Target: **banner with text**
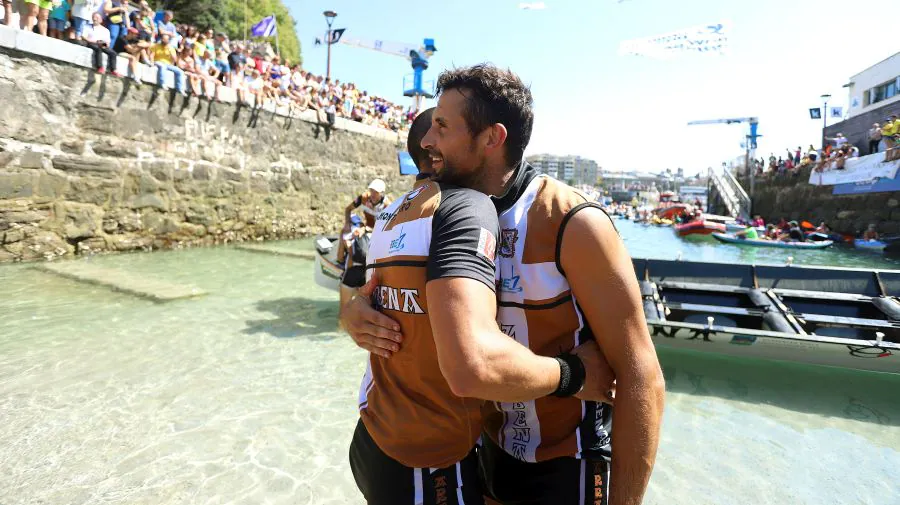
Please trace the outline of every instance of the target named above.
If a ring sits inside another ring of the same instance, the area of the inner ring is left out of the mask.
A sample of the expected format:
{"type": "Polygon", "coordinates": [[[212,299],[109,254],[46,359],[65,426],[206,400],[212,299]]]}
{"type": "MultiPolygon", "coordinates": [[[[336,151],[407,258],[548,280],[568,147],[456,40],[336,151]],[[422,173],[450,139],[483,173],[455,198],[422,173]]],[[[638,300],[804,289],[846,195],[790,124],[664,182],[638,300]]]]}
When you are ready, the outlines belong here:
{"type": "Polygon", "coordinates": [[[832,195],[846,195],[885,192],[891,192],[900,191],[900,177],[896,176],[893,178],[885,178],[869,181],[835,185],[833,191],[832,195]]]}
{"type": "Polygon", "coordinates": [[[619,48],[619,55],[628,55],[643,56],[666,59],[681,54],[723,54],[728,44],[727,23],[712,24],[692,27],[675,32],[667,33],[649,37],[622,41],[619,48]]]}
{"type": "Polygon", "coordinates": [[[825,171],[819,172],[813,170],[810,174],[809,183],[818,186],[825,186],[863,182],[868,182],[878,179],[894,179],[900,167],[900,161],[884,163],[884,152],[859,158],[847,159],[843,170],[833,169],[833,162],[826,165],[825,171]]]}

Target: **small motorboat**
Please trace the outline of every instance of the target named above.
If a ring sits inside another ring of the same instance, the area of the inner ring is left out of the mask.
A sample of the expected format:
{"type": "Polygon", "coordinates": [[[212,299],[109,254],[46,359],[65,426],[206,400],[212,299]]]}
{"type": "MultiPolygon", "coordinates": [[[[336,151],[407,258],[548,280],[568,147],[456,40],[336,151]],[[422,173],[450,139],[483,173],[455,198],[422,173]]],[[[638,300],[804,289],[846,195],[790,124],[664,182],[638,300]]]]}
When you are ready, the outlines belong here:
{"type": "Polygon", "coordinates": [[[713,233],[712,236],[717,240],[724,243],[761,247],[783,248],[796,249],[824,249],[833,245],[833,241],[828,240],[813,242],[788,242],[772,240],[758,239],[747,239],[728,234],[718,233],[713,233]]]}
{"type": "Polygon", "coordinates": [[[708,235],[714,233],[724,233],[727,225],[706,220],[696,220],[687,223],[675,226],[675,230],[678,236],[701,235],[708,235]]]}

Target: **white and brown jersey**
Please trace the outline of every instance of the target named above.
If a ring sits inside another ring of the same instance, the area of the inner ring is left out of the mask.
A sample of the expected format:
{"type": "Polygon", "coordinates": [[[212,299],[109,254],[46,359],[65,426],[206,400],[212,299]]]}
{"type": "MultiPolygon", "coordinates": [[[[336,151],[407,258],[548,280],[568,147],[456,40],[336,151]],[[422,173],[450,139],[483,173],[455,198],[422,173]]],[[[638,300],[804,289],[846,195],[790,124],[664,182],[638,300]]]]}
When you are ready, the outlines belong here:
{"type": "MultiPolygon", "coordinates": [[[[496,201],[500,224],[499,248],[496,264],[496,280],[499,297],[498,322],[503,332],[541,356],[554,356],[571,349],[593,337],[561,266],[559,257],[563,232],[569,218],[584,207],[596,205],[582,193],[552,178],[538,174],[525,163],[518,170],[513,184],[506,195],[496,201]]],[[[608,456],[610,445],[611,411],[608,405],[582,401],[576,398],[560,398],[550,396],[527,402],[486,404],[486,433],[504,450],[521,461],[537,462],[565,456],[580,458],[608,456]]]]}
{"type": "Polygon", "coordinates": [[[426,299],[426,282],[447,277],[466,277],[480,281],[494,289],[497,217],[494,205],[488,197],[475,191],[431,182],[426,182],[396,201],[379,215],[371,238],[367,262],[367,278],[377,271],[379,282],[373,297],[375,307],[399,322],[404,339],[400,350],[387,360],[371,354],[360,391],[359,404],[362,419],[372,438],[383,452],[404,465],[415,468],[442,468],[462,460],[473,448],[482,430],[481,400],[454,396],[441,372],[428,313],[430,301],[426,299]]]}

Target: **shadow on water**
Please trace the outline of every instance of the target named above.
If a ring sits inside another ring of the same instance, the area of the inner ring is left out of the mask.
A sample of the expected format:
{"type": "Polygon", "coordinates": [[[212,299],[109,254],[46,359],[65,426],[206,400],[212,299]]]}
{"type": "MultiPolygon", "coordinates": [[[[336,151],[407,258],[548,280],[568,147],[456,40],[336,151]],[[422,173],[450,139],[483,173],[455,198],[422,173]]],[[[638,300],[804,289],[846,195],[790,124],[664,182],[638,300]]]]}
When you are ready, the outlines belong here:
{"type": "Polygon", "coordinates": [[[819,415],[888,426],[900,426],[900,405],[896,401],[896,393],[900,388],[900,376],[795,364],[742,359],[684,351],[657,349],[666,381],[666,391],[697,396],[708,396],[746,403],[757,411],[770,406],[802,413],[819,415]]]}
{"type": "Polygon", "coordinates": [[[274,314],[277,318],[271,319],[250,320],[246,321],[247,327],[242,333],[249,334],[256,334],[265,333],[277,338],[305,338],[312,341],[331,341],[338,337],[338,304],[332,300],[313,300],[300,297],[286,298],[260,301],[256,305],[257,310],[274,314]]]}

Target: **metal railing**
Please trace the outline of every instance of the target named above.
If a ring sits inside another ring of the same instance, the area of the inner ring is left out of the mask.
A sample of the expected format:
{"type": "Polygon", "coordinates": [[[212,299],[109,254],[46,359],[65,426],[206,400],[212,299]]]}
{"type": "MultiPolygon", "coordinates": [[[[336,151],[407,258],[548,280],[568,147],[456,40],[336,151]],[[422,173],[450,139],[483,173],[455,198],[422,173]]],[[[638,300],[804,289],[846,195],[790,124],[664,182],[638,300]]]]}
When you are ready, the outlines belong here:
{"type": "Polygon", "coordinates": [[[752,201],[732,173],[724,168],[718,169],[710,168],[709,172],[712,183],[719,194],[727,209],[729,214],[734,218],[740,217],[748,221],[752,201]]]}

